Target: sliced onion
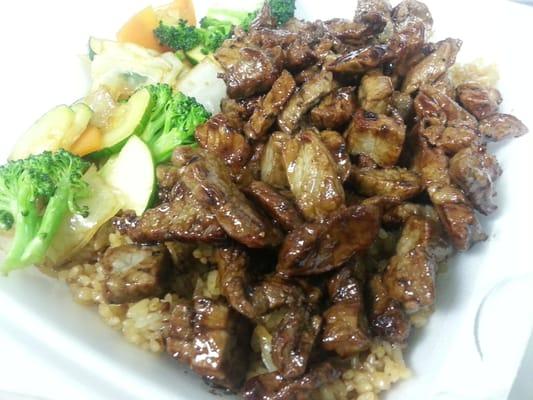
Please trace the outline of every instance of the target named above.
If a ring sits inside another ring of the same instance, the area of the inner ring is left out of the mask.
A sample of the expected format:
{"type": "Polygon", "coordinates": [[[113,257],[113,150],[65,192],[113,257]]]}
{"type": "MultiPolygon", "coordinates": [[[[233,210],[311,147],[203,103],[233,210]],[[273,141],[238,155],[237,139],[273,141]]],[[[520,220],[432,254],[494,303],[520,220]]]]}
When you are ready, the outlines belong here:
{"type": "Polygon", "coordinates": [[[104,128],[107,124],[110,117],[113,111],[117,106],[117,104],[108,90],[103,87],[101,87],[87,96],[84,101],[93,111],[93,115],[91,120],[91,124],[99,128],[104,128]]]}
{"type": "Polygon", "coordinates": [[[210,56],[205,58],[188,73],[177,82],[176,89],[188,96],[193,97],[211,113],[214,114],[220,112],[220,105],[221,101],[226,95],[226,85],[223,80],[218,77],[219,73],[223,72],[222,68],[216,60],[210,56]]]}
{"type": "Polygon", "coordinates": [[[261,352],[261,356],[263,363],[269,372],[273,372],[277,370],[277,368],[273,363],[271,354],[272,350],[272,337],[266,328],[262,325],[257,325],[253,333],[253,335],[258,342],[261,352]]]}
{"type": "Polygon", "coordinates": [[[89,214],[86,218],[79,215],[72,215],[63,222],[55,236],[47,252],[45,266],[58,266],[62,264],[74,254],[82,249],[93,237],[100,227],[116,215],[122,206],[120,198],[112,188],[108,186],[98,173],[94,165],[86,173],[83,178],[89,185],[91,193],[88,197],[80,201],[80,205],[89,207],[89,214]]]}

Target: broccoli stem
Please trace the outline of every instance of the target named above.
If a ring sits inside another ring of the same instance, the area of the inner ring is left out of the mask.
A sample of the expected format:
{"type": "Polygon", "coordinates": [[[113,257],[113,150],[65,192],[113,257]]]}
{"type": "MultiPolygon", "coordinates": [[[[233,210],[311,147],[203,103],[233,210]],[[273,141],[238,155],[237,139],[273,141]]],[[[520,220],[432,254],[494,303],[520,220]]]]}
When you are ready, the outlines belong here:
{"type": "Polygon", "coordinates": [[[43,260],[52,240],[60,226],[69,208],[69,201],[71,190],[67,180],[63,185],[59,185],[54,195],[49,201],[47,205],[38,230],[24,251],[21,257],[21,264],[28,265],[40,262],[43,260]]]}
{"type": "Polygon", "coordinates": [[[30,242],[34,236],[38,228],[41,219],[35,206],[33,193],[30,185],[22,185],[21,190],[19,191],[14,213],[15,231],[11,247],[3,263],[0,267],[0,272],[5,275],[12,270],[18,268],[21,264],[21,257],[30,242]]]}
{"type": "Polygon", "coordinates": [[[141,139],[147,143],[152,141],[154,138],[157,132],[158,132],[164,127],[165,123],[165,114],[161,114],[157,119],[149,121],[145,129],[141,135],[140,136],[141,139]]]}
{"type": "Polygon", "coordinates": [[[184,140],[178,132],[168,134],[160,137],[155,141],[151,143],[151,147],[153,158],[155,163],[158,164],[168,161],[170,158],[174,149],[179,146],[186,144],[190,144],[191,141],[184,140]]]}
{"type": "Polygon", "coordinates": [[[207,17],[222,21],[230,22],[233,25],[238,26],[245,20],[248,15],[253,13],[248,12],[240,11],[225,9],[213,9],[209,9],[207,13],[207,17]]]}

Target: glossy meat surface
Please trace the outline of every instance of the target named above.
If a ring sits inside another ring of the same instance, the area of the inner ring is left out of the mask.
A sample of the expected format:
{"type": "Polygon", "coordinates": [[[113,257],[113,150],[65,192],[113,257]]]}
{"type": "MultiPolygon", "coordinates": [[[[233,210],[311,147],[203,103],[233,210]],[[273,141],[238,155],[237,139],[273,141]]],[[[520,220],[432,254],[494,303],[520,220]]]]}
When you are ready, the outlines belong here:
{"type": "Polygon", "coordinates": [[[301,226],[287,235],[279,253],[277,269],[281,274],[288,276],[302,276],[318,274],[337,268],[358,252],[366,250],[372,243],[378,233],[380,218],[380,211],[374,206],[353,206],[337,211],[322,223],[308,223],[301,226]]]}
{"type": "Polygon", "coordinates": [[[168,253],[161,247],[145,247],[134,245],[124,245],[118,247],[110,248],[106,251],[102,259],[102,264],[105,276],[105,285],[104,295],[107,301],[112,304],[119,304],[135,302],[145,297],[159,296],[165,293],[170,265],[170,259],[168,253]]]}
{"type": "Polygon", "coordinates": [[[435,276],[438,262],[443,261],[449,252],[447,243],[440,235],[439,228],[435,223],[422,217],[412,216],[406,222],[396,249],[396,255],[391,259],[383,277],[383,281],[390,297],[402,303],[407,311],[414,312],[422,308],[432,306],[435,300],[435,276]]]}
{"type": "Polygon", "coordinates": [[[288,142],[291,138],[290,135],[280,132],[275,132],[270,137],[266,145],[261,158],[261,180],[266,183],[276,188],[280,189],[289,188],[289,183],[287,177],[287,171],[283,159],[283,155],[288,142]]]}
{"type": "Polygon", "coordinates": [[[257,107],[245,126],[245,132],[248,137],[256,140],[262,138],[273,124],[287,102],[291,97],[295,90],[296,86],[294,79],[289,72],[283,71],[280,77],[274,83],[273,87],[257,107]]]}
{"type": "Polygon", "coordinates": [[[447,39],[438,43],[435,51],[422,60],[410,70],[405,79],[402,86],[402,91],[409,93],[413,93],[424,85],[433,83],[447,71],[455,62],[455,58],[461,47],[462,41],[455,39],[447,39]]]}
{"type": "Polygon", "coordinates": [[[324,328],[322,336],[322,345],[326,350],[336,352],[339,356],[344,357],[352,356],[369,348],[371,341],[366,318],[362,283],[354,276],[353,269],[348,266],[343,268],[332,277],[328,283],[328,290],[332,305],[324,312],[324,328]]]}
{"type": "Polygon", "coordinates": [[[350,125],[346,131],[345,136],[348,152],[353,156],[361,154],[365,155],[371,158],[381,167],[393,167],[397,162],[401,153],[405,139],[405,126],[392,118],[382,114],[377,114],[359,109],[356,112],[350,125]]]}
{"type": "Polygon", "coordinates": [[[422,192],[423,188],[423,184],[421,178],[414,172],[398,167],[385,169],[363,168],[353,167],[350,176],[350,181],[358,192],[366,196],[380,196],[393,197],[401,201],[407,200],[422,192]]]}
{"type": "Polygon", "coordinates": [[[502,171],[495,157],[486,151],[485,147],[470,147],[460,151],[451,158],[449,171],[452,182],[462,189],[477,210],[483,214],[487,215],[495,211],[497,207],[494,203],[495,191],[494,185],[496,181],[502,173],[502,171]]]}
{"type": "Polygon", "coordinates": [[[223,114],[218,114],[196,129],[196,138],[200,146],[208,151],[224,162],[231,169],[240,169],[247,163],[251,156],[252,151],[244,136],[240,131],[239,126],[223,114]]]}
{"type": "Polygon", "coordinates": [[[528,133],[528,128],[517,118],[508,114],[494,114],[480,121],[479,129],[482,135],[489,141],[499,141],[511,137],[518,137],[528,133]]]}
{"type": "Polygon", "coordinates": [[[378,114],[384,114],[388,111],[388,107],[391,101],[391,97],[393,93],[394,89],[391,78],[387,76],[374,74],[367,74],[362,79],[358,91],[358,98],[360,106],[366,111],[372,112],[378,114]]]}
{"type": "Polygon", "coordinates": [[[405,343],[411,331],[411,323],[400,302],[392,298],[388,293],[388,291],[383,282],[383,277],[380,275],[375,275],[368,281],[368,297],[369,309],[368,314],[369,326],[372,333],[378,337],[393,343],[405,343]]]}
{"type": "Polygon", "coordinates": [[[349,155],[347,151],[345,140],[341,134],[335,131],[330,130],[326,130],[319,133],[319,135],[321,140],[332,156],[337,165],[338,176],[341,182],[345,182],[349,177],[352,163],[349,155]]]}
{"type": "Polygon", "coordinates": [[[303,116],[316,105],[335,88],[331,72],[323,72],[318,74],[303,84],[290,98],[281,114],[279,116],[277,122],[280,128],[283,132],[290,133],[294,132],[303,116]]]}
{"type": "Polygon", "coordinates": [[[219,223],[229,236],[249,247],[263,247],[279,243],[279,234],[265,218],[261,215],[257,211],[233,182],[224,166],[216,158],[199,152],[198,158],[184,167],[182,178],[184,183],[206,208],[211,210],[219,223]]]}
{"type": "Polygon", "coordinates": [[[309,311],[301,308],[294,308],[287,313],[281,322],[279,327],[272,338],[272,358],[274,363],[277,367],[280,374],[287,378],[297,378],[305,373],[315,341],[320,331],[322,322],[322,318],[317,315],[311,315],[309,311]]]}
{"type": "Polygon", "coordinates": [[[337,90],[325,97],[310,113],[312,123],[319,129],[328,129],[333,130],[343,128],[351,119],[352,115],[355,110],[356,106],[354,95],[354,89],[349,87],[345,87],[337,90]]]}
{"type": "Polygon", "coordinates": [[[243,390],[243,398],[247,400],[299,400],[309,395],[312,391],[321,387],[335,380],[340,376],[340,371],[328,363],[323,363],[312,368],[304,376],[294,380],[288,380],[276,372],[260,375],[250,379],[246,383],[243,390]]]}
{"type": "Polygon", "coordinates": [[[116,224],[120,231],[129,236],[136,243],[157,243],[172,240],[190,241],[211,242],[225,239],[227,235],[212,212],[205,209],[202,204],[181,182],[177,182],[173,187],[170,193],[171,198],[152,209],[148,209],[141,217],[131,214],[126,214],[117,219],[116,224]]]}
{"type": "Polygon", "coordinates": [[[231,50],[235,54],[229,63],[221,53],[224,49],[218,51],[218,60],[226,70],[222,77],[227,86],[228,97],[236,99],[246,98],[269,91],[274,83],[282,72],[284,61],[284,55],[283,50],[279,47],[275,47],[267,49],[262,49],[255,47],[245,47],[231,50]]]}
{"type": "Polygon", "coordinates": [[[314,131],[305,131],[290,139],[285,146],[283,153],[283,162],[286,167],[286,174],[291,191],[300,210],[306,219],[312,221],[320,221],[339,208],[344,202],[344,190],[338,172],[338,167],[330,152],[314,131]]]}
{"type": "Polygon", "coordinates": [[[525,134],[528,130],[517,117],[501,113],[502,94],[480,76],[469,76],[471,69],[454,66],[462,44],[458,38],[437,39],[432,35],[434,20],[426,5],[419,1],[360,0],[352,5],[356,13],[327,20],[307,21],[293,17],[281,25],[267,1],[253,18],[249,30],[236,26],[214,54],[228,93],[220,103],[220,110],[195,130],[196,144],[176,148],[169,163],[157,165],[153,202],[140,216],[123,209],[105,233],[104,247],[95,254],[97,276],[110,311],[116,315],[126,330],[135,310],[146,303],[161,305],[157,317],[135,330],[150,330],[150,343],[165,344],[167,353],[202,377],[207,384],[250,400],[375,400],[390,383],[408,374],[400,357],[414,331],[434,309],[437,300],[454,294],[439,292],[439,269],[454,251],[464,251],[493,235],[491,223],[483,233],[478,213],[489,215],[496,210],[496,181],[503,172],[490,143],[525,134]]]}
{"type": "Polygon", "coordinates": [[[303,220],[299,212],[292,201],[278,192],[268,184],[261,181],[254,181],[245,189],[245,193],[247,194],[259,204],[265,211],[275,221],[286,231],[291,231],[303,223],[303,220]]]}

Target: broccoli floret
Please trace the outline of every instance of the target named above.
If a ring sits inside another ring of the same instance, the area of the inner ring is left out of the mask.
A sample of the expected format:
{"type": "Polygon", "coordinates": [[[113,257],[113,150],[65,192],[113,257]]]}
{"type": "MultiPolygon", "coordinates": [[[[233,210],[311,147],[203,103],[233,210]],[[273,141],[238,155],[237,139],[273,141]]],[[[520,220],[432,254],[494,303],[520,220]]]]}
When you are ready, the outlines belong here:
{"type": "Polygon", "coordinates": [[[210,18],[204,18],[201,22],[200,28],[189,26],[187,22],[182,20],[176,25],[166,25],[161,22],[158,28],[153,32],[161,44],[175,51],[182,51],[187,52],[198,47],[205,54],[213,53],[230,35],[233,28],[231,23],[210,18]]]}
{"type": "Polygon", "coordinates": [[[233,26],[238,26],[247,31],[258,13],[258,11],[249,12],[245,12],[225,9],[209,9],[207,13],[207,18],[214,20],[222,21],[230,24],[233,26]]]}
{"type": "Polygon", "coordinates": [[[53,238],[62,222],[69,211],[75,214],[88,215],[88,210],[78,205],[78,200],[88,194],[88,184],[82,180],[82,176],[89,166],[89,163],[66,151],[62,150],[54,153],[47,152],[24,159],[10,162],[0,168],[0,226],[5,230],[15,229],[13,241],[4,262],[0,267],[0,272],[5,274],[15,269],[42,262],[53,238]]]}
{"type": "MultiPolygon", "coordinates": [[[[253,21],[258,16],[259,10],[247,12],[223,9],[209,9],[206,17],[201,20],[200,27],[196,27],[190,26],[185,20],[180,20],[177,25],[166,25],[162,22],[153,32],[161,44],[177,52],[188,52],[195,48],[199,48],[203,54],[209,54],[214,52],[220,47],[224,40],[230,37],[234,27],[238,26],[247,31],[253,21]]],[[[267,0],[273,16],[279,25],[286,23],[290,18],[294,17],[295,7],[295,0],[267,0]]]]}
{"type": "Polygon", "coordinates": [[[204,54],[214,53],[230,35],[234,26],[231,23],[207,17],[201,19],[199,33],[202,39],[201,42],[201,49],[204,54]]]}
{"type": "Polygon", "coordinates": [[[255,19],[257,17],[258,11],[253,11],[255,12],[250,12],[244,17],[239,26],[245,31],[248,32],[252,23],[255,19]]]}
{"type": "Polygon", "coordinates": [[[155,102],[152,110],[150,119],[145,129],[140,135],[141,139],[146,142],[150,149],[155,163],[159,164],[168,160],[176,146],[195,144],[195,138],[194,134],[197,126],[207,121],[211,114],[200,104],[196,100],[181,93],[172,93],[170,86],[163,84],[152,85],[147,87],[153,97],[155,97],[155,102]]]}
{"type": "Polygon", "coordinates": [[[189,25],[185,20],[180,20],[178,24],[173,26],[164,24],[162,21],[154,31],[154,34],[161,44],[175,51],[182,50],[188,52],[201,44],[201,36],[197,28],[189,25]]]}
{"type": "MultiPolygon", "coordinates": [[[[216,19],[228,22],[235,26],[240,26],[243,30],[248,31],[251,24],[260,12],[260,10],[256,10],[252,12],[246,12],[223,9],[209,9],[207,14],[209,18],[216,19]]],[[[270,8],[272,14],[278,25],[283,25],[290,19],[294,17],[295,9],[295,0],[267,0],[267,3],[270,8]]]]}
{"type": "Polygon", "coordinates": [[[282,25],[286,23],[290,19],[294,17],[295,11],[295,0],[268,0],[272,15],[275,19],[278,25],[282,25]]]}

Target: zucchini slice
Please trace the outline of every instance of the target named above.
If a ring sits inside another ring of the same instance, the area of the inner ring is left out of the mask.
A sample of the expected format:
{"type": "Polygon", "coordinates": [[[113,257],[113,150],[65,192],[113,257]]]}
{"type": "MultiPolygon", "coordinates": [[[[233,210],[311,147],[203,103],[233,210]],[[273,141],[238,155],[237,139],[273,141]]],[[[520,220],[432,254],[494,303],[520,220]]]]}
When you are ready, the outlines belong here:
{"type": "Polygon", "coordinates": [[[141,133],[144,129],[149,119],[153,103],[151,95],[147,89],[143,88],[132,95],[127,102],[120,105],[114,110],[110,117],[108,125],[102,129],[102,150],[101,150],[90,155],[91,158],[98,159],[118,153],[126,143],[130,137],[141,133]]]}
{"type": "Polygon", "coordinates": [[[93,112],[89,106],[83,103],[76,103],[70,107],[74,113],[74,117],[71,126],[65,134],[61,143],[61,147],[67,150],[69,150],[74,143],[81,135],[86,129],[92,117],[93,112]]]}
{"type": "Polygon", "coordinates": [[[120,153],[110,158],[100,170],[100,174],[108,184],[112,186],[121,193],[123,208],[125,210],[134,210],[139,217],[151,204],[155,197],[156,187],[155,169],[151,153],[148,147],[141,139],[136,136],[131,136],[120,152],[120,153]]]}
{"type": "Polygon", "coordinates": [[[187,59],[192,63],[190,64],[196,65],[202,61],[203,59],[207,57],[207,55],[203,53],[200,47],[196,47],[188,52],[186,54],[187,59]]]}
{"type": "Polygon", "coordinates": [[[75,118],[75,112],[69,107],[65,105],[60,105],[49,111],[33,124],[33,125],[17,142],[8,160],[14,160],[26,158],[30,155],[39,154],[45,151],[54,151],[60,148],[65,135],[71,127],[75,118]]]}

